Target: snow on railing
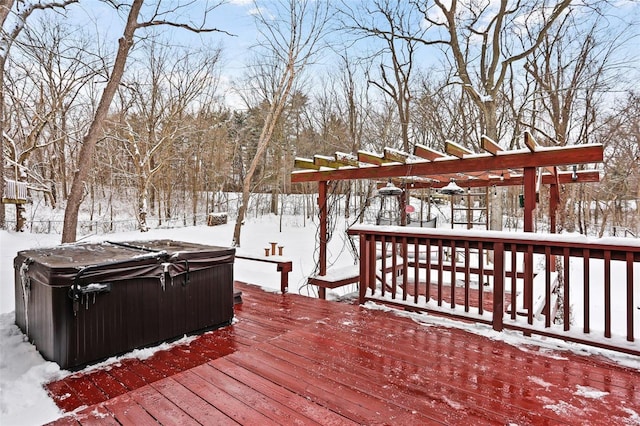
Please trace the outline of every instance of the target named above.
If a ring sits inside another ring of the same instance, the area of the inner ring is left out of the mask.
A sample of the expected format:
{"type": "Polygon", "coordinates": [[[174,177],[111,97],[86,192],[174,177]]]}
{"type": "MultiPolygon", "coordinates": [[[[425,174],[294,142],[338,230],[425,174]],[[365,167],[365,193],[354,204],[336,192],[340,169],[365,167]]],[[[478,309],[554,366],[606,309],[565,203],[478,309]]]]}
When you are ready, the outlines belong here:
{"type": "Polygon", "coordinates": [[[491,325],[495,330],[512,329],[521,331],[526,335],[537,334],[640,356],[640,340],[637,335],[640,328],[640,241],[620,238],[610,238],[593,240],[581,235],[569,235],[447,230],[390,226],[372,226],[356,225],[347,232],[360,239],[360,303],[371,300],[410,310],[422,311],[491,325]],[[396,273],[380,274],[389,264],[396,273]]]}

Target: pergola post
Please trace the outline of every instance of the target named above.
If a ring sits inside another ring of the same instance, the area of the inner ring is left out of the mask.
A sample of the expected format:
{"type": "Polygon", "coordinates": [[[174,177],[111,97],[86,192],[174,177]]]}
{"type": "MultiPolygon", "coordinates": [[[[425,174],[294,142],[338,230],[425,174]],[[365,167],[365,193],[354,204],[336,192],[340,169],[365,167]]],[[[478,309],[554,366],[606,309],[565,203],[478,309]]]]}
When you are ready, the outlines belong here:
{"type": "Polygon", "coordinates": [[[550,233],[557,233],[557,211],[559,203],[559,191],[558,184],[551,184],[550,187],[549,213],[550,219],[550,233]]]}
{"type": "MultiPolygon", "coordinates": [[[[525,167],[523,171],[524,177],[524,232],[534,232],[533,219],[533,213],[536,203],[536,167],[525,167]]],[[[524,295],[523,299],[524,303],[524,308],[530,310],[532,307],[532,293],[531,282],[527,283],[525,278],[524,295]]],[[[525,276],[530,276],[526,273],[532,273],[533,269],[533,252],[529,250],[524,253],[524,266],[525,276]]]]}
{"type": "MultiPolygon", "coordinates": [[[[550,233],[557,233],[557,211],[560,199],[558,177],[557,171],[554,167],[556,182],[551,184],[549,189],[550,191],[549,207],[550,227],[550,233]]],[[[556,271],[556,264],[555,255],[553,255],[551,265],[551,271],[556,271]]],[[[568,264],[564,266],[568,268],[568,264]]]]}
{"type": "Polygon", "coordinates": [[[399,198],[400,220],[399,222],[400,226],[407,226],[407,215],[406,210],[407,202],[410,198],[409,197],[408,190],[409,190],[404,180],[401,185],[402,191],[399,198]]]}
{"type": "Polygon", "coordinates": [[[319,188],[318,203],[320,215],[319,232],[319,275],[322,276],[326,275],[327,267],[327,187],[328,181],[320,181],[318,187],[319,188]]]}
{"type": "Polygon", "coordinates": [[[534,232],[533,220],[534,216],[533,212],[536,204],[536,167],[525,167],[524,170],[524,232],[534,232]]]}

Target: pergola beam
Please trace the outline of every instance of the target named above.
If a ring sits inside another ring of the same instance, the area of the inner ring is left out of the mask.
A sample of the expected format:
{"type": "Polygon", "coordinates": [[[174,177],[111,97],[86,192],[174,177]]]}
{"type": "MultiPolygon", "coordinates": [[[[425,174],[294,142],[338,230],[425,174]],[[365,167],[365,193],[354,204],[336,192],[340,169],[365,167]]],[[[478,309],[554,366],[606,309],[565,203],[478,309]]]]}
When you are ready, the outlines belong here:
{"type": "Polygon", "coordinates": [[[317,166],[337,169],[343,165],[339,162],[337,162],[335,158],[329,156],[315,155],[313,159],[314,164],[317,166]]]}
{"type": "Polygon", "coordinates": [[[442,175],[459,173],[482,172],[489,170],[519,169],[529,167],[550,167],[571,164],[579,164],[598,163],[603,161],[603,146],[599,144],[589,144],[564,147],[537,147],[536,152],[520,151],[502,151],[495,154],[476,154],[460,159],[453,157],[444,157],[433,161],[413,162],[406,164],[384,163],[384,159],[374,154],[358,152],[358,161],[381,165],[378,167],[371,167],[310,171],[296,171],[291,174],[291,183],[329,181],[356,179],[378,179],[408,176],[419,176],[442,175]],[[368,157],[365,161],[365,153],[368,157]]]}
{"type": "Polygon", "coordinates": [[[524,142],[526,146],[531,152],[535,152],[538,150],[539,146],[531,134],[527,131],[525,131],[524,134],[524,142]]]}
{"type": "MultiPolygon", "coordinates": [[[[557,179],[554,175],[546,174],[542,174],[542,184],[547,185],[577,183],[598,182],[600,178],[598,171],[580,171],[576,173],[576,177],[574,180],[573,172],[568,171],[566,172],[558,172],[557,179]]],[[[463,188],[471,187],[502,186],[516,186],[524,184],[524,177],[521,173],[520,175],[512,175],[508,178],[503,179],[498,176],[486,180],[480,179],[456,179],[456,183],[463,188]]],[[[442,176],[438,176],[443,180],[430,182],[417,182],[407,181],[407,187],[411,189],[431,188],[438,189],[447,185],[449,181],[442,176]]]]}

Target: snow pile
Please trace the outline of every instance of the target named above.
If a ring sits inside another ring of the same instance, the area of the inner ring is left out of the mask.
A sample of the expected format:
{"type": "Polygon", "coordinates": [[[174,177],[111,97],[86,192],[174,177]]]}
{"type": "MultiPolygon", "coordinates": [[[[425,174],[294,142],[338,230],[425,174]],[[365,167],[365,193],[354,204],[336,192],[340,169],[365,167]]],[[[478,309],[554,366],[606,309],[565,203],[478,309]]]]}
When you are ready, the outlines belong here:
{"type": "MultiPolygon", "coordinates": [[[[0,380],[0,423],[4,425],[29,425],[45,423],[57,419],[61,414],[53,401],[44,389],[43,385],[60,377],[61,373],[59,366],[55,363],[45,361],[37,351],[35,347],[27,341],[26,337],[14,324],[14,314],[10,313],[0,314],[0,380]]],[[[1,285],[6,286],[4,279],[1,285]]]]}

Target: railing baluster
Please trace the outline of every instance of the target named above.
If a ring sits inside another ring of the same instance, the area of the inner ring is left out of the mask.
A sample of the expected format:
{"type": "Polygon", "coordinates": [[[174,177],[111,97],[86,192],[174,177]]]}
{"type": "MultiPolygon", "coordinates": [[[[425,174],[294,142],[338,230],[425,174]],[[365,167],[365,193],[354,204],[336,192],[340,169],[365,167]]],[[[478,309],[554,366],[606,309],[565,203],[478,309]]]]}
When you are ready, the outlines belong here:
{"type": "Polygon", "coordinates": [[[590,295],[589,291],[590,287],[590,253],[588,249],[584,247],[583,252],[583,300],[584,306],[583,329],[584,333],[590,333],[590,295]]]}
{"type": "Polygon", "coordinates": [[[525,262],[524,289],[524,307],[527,311],[527,316],[528,324],[533,325],[533,280],[534,276],[533,267],[533,246],[529,243],[526,250],[524,262],[525,262]]]}
{"type": "Polygon", "coordinates": [[[396,299],[397,287],[397,252],[396,237],[392,235],[391,239],[392,249],[392,268],[393,272],[392,277],[392,299],[396,299]]]}
{"type": "Polygon", "coordinates": [[[478,301],[479,299],[478,306],[479,314],[482,315],[484,311],[484,305],[483,307],[484,299],[484,278],[485,280],[484,271],[484,254],[483,243],[479,241],[478,245],[479,269],[479,276],[478,297],[478,301]]]}
{"type": "Polygon", "coordinates": [[[545,248],[545,303],[544,308],[545,322],[545,327],[550,327],[551,323],[551,247],[547,245],[545,248]]]}
{"type": "Polygon", "coordinates": [[[455,240],[451,240],[450,244],[451,256],[451,276],[450,299],[451,297],[450,304],[451,308],[454,309],[456,305],[455,300],[456,276],[456,268],[457,264],[456,259],[457,255],[456,250],[456,244],[455,240]]]}
{"type": "Polygon", "coordinates": [[[510,245],[511,249],[511,312],[511,319],[515,321],[517,314],[517,244],[514,243],[510,245]]]}
{"type": "Polygon", "coordinates": [[[570,306],[571,308],[570,299],[570,263],[569,248],[565,247],[563,250],[563,287],[564,294],[563,301],[563,321],[564,331],[570,331],[570,306]]]}
{"type": "Polygon", "coordinates": [[[438,266],[437,301],[438,306],[442,306],[442,292],[443,270],[443,240],[438,238],[438,266]]]}
{"type": "Polygon", "coordinates": [[[408,286],[408,244],[407,237],[403,237],[401,240],[402,248],[402,261],[403,259],[402,266],[402,300],[405,301],[407,300],[408,286]]]}
{"type": "Polygon", "coordinates": [[[416,236],[414,239],[414,303],[417,304],[419,295],[419,274],[420,266],[419,245],[419,241],[416,236]]]}
{"type": "Polygon", "coordinates": [[[430,299],[431,281],[431,239],[427,239],[426,244],[426,296],[427,303],[430,299]]]}
{"type": "Polygon", "coordinates": [[[465,312],[469,312],[470,304],[469,294],[470,290],[470,252],[469,241],[465,239],[464,244],[464,256],[465,260],[464,277],[464,304],[465,312]]]}
{"type": "Polygon", "coordinates": [[[634,329],[633,316],[634,312],[633,299],[633,279],[634,275],[633,266],[633,253],[629,252],[626,252],[626,268],[627,284],[626,288],[627,300],[627,304],[626,308],[627,312],[627,341],[632,342],[634,341],[634,329]]]}
{"type": "Polygon", "coordinates": [[[377,244],[375,236],[372,236],[369,241],[369,251],[368,256],[370,259],[368,266],[368,285],[371,291],[371,294],[374,295],[376,287],[376,246],[377,244]]]}
{"type": "Polygon", "coordinates": [[[381,244],[381,293],[383,297],[386,293],[386,284],[387,272],[386,274],[387,266],[387,257],[386,236],[383,235],[380,242],[381,244]]]}
{"type": "Polygon", "coordinates": [[[604,287],[605,295],[604,293],[605,325],[605,337],[610,338],[611,336],[611,250],[604,250],[604,287]]]}
{"type": "Polygon", "coordinates": [[[370,256],[368,252],[368,238],[374,238],[374,236],[363,235],[361,234],[359,239],[360,241],[360,278],[359,299],[359,303],[363,304],[365,300],[367,285],[367,265],[370,260],[370,256]]]}
{"type": "Polygon", "coordinates": [[[504,279],[505,275],[504,260],[504,243],[498,242],[493,245],[494,255],[494,274],[493,297],[493,329],[497,331],[502,331],[503,327],[504,303],[504,279]]]}

